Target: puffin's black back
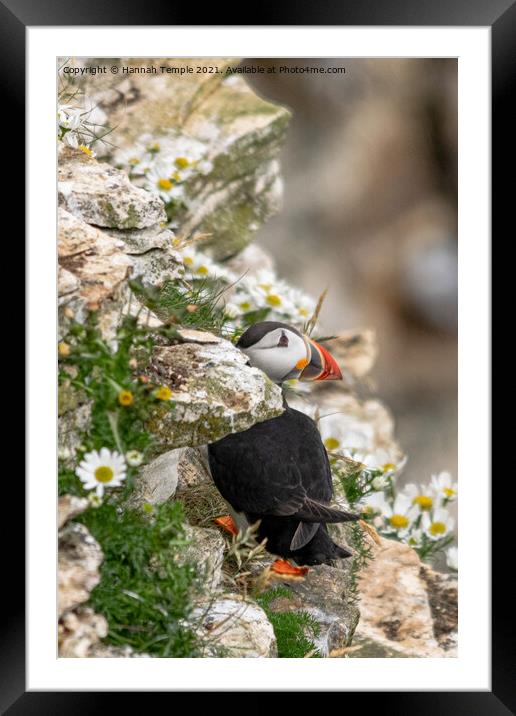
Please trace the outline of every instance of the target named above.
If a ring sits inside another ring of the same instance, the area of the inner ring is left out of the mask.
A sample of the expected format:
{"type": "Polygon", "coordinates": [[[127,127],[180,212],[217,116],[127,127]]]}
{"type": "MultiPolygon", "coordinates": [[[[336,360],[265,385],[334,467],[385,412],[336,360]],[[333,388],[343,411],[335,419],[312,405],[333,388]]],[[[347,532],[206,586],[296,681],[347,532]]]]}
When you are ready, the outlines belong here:
{"type": "Polygon", "coordinates": [[[229,435],[208,447],[210,468],[215,483],[222,495],[237,512],[243,512],[251,524],[261,519],[258,535],[259,540],[267,538],[267,551],[285,558],[291,557],[299,564],[318,564],[351,554],[335,544],[328,535],[324,522],[341,520],[318,520],[306,512],[303,500],[325,503],[330,502],[333,492],[331,472],[326,451],[315,423],[306,415],[287,406],[281,416],[256,424],[246,431],[229,435]],[[305,515],[313,536],[301,549],[291,550],[290,545],[300,523],[300,514],[305,515]]]}

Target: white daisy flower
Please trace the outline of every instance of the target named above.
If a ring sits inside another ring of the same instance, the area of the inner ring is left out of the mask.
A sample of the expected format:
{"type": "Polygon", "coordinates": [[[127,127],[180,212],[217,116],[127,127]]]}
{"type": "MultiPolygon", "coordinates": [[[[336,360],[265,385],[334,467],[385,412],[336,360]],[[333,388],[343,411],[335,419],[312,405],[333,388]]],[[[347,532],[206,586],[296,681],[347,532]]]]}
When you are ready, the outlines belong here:
{"type": "Polygon", "coordinates": [[[414,547],[419,547],[422,543],[423,535],[423,531],[419,528],[411,530],[411,531],[406,541],[409,546],[414,547]]]}
{"type": "Polygon", "coordinates": [[[102,497],[106,487],[119,487],[126,477],[126,466],[124,457],[115,451],[112,452],[103,446],[100,451],[94,450],[86,454],[80,464],[76,469],[76,473],[86,490],[96,489],[97,496],[102,497]]]}
{"type": "Polygon", "coordinates": [[[423,486],[410,483],[405,486],[404,493],[411,499],[412,503],[422,511],[431,511],[436,505],[436,492],[432,485],[423,486]]]}
{"type": "Polygon", "coordinates": [[[383,490],[389,483],[388,476],[384,475],[379,475],[373,479],[371,484],[374,490],[379,491],[383,490]]]}
{"type": "Polygon", "coordinates": [[[387,515],[391,511],[391,507],[384,493],[380,492],[376,492],[364,498],[364,504],[363,508],[366,513],[371,514],[378,514],[382,516],[387,515]]]}
{"type": "Polygon", "coordinates": [[[454,526],[454,520],[444,508],[440,507],[435,510],[432,514],[425,512],[423,513],[422,526],[425,532],[430,539],[435,540],[441,539],[445,537],[450,533],[454,526]]]}
{"type": "Polygon", "coordinates": [[[450,547],[446,552],[446,562],[449,567],[453,570],[458,571],[458,551],[457,547],[450,547]]]}
{"type": "Polygon", "coordinates": [[[136,450],[130,450],[126,453],[125,457],[128,464],[133,467],[137,467],[142,464],[143,458],[143,454],[136,450]]]}
{"type": "Polygon", "coordinates": [[[145,175],[144,188],[154,194],[158,194],[163,201],[167,203],[176,198],[183,196],[184,190],[182,186],[172,177],[173,171],[171,167],[167,167],[164,162],[160,161],[155,163],[145,175]]]}
{"type": "Polygon", "coordinates": [[[192,279],[204,279],[209,278],[224,279],[228,278],[229,273],[225,268],[214,262],[212,258],[203,252],[197,251],[191,247],[186,247],[180,251],[185,268],[185,277],[192,279]]]}
{"type": "Polygon", "coordinates": [[[376,492],[366,498],[366,507],[372,507],[374,512],[380,512],[384,519],[385,523],[385,528],[390,532],[395,532],[400,539],[405,538],[409,533],[412,525],[418,515],[417,509],[412,505],[410,500],[405,495],[401,494],[397,495],[392,505],[386,498],[384,494],[380,492],[376,492]]]}
{"type": "Polygon", "coordinates": [[[365,422],[353,419],[341,413],[335,413],[327,416],[322,416],[319,425],[320,430],[323,442],[329,451],[334,451],[339,450],[346,456],[358,462],[366,463],[368,453],[367,449],[374,440],[374,430],[373,426],[365,422]]]}
{"type": "Polygon", "coordinates": [[[451,475],[448,471],[443,471],[437,475],[433,475],[431,479],[431,483],[436,493],[440,496],[442,500],[449,501],[454,501],[457,497],[457,482],[454,483],[451,475]]]}

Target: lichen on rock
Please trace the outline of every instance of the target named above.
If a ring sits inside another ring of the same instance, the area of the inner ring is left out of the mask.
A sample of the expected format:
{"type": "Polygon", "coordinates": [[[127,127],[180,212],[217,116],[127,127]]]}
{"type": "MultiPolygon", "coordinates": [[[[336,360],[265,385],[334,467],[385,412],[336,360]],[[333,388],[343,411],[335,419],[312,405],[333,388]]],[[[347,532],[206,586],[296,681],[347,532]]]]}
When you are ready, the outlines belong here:
{"type": "Polygon", "coordinates": [[[61,147],[59,155],[58,170],[58,192],[59,206],[85,222],[96,226],[120,229],[143,229],[167,221],[163,203],[159,198],[133,185],[124,173],[106,163],[97,160],[69,147],[61,147]]]}
{"type": "Polygon", "coordinates": [[[203,445],[217,440],[232,432],[242,431],[261,421],[280,415],[284,411],[281,390],[260,371],[247,365],[247,358],[228,341],[222,340],[218,343],[205,345],[190,343],[156,347],[147,373],[154,383],[167,385],[172,392],[171,405],[158,405],[147,427],[159,441],[163,450],[177,447],[203,445]]]}

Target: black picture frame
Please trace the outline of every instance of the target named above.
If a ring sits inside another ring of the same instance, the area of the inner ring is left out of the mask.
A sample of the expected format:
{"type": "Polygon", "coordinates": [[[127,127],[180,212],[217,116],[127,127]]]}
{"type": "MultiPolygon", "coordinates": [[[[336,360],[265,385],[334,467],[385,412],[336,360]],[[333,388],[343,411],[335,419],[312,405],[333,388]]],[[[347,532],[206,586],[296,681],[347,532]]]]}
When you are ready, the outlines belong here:
{"type": "MultiPolygon", "coordinates": [[[[196,25],[201,13],[204,25],[246,25],[246,17],[253,17],[253,25],[430,26],[490,26],[492,42],[492,230],[501,234],[505,215],[513,206],[513,181],[507,181],[502,173],[508,157],[514,156],[514,119],[509,112],[511,91],[515,87],[516,27],[516,0],[389,0],[316,2],[305,0],[255,4],[251,12],[241,3],[224,3],[225,16],[232,22],[221,23],[220,6],[182,6],[162,0],[148,0],[144,3],[133,0],[93,0],[72,4],[63,0],[0,0],[0,75],[5,111],[22,123],[25,103],[25,28],[37,26],[148,25],[196,25]]],[[[406,692],[347,692],[343,694],[346,710],[357,708],[373,706],[370,699],[374,699],[383,713],[404,714],[439,714],[500,716],[516,712],[516,653],[512,630],[514,599],[512,588],[505,586],[510,566],[504,548],[513,549],[503,536],[504,521],[493,520],[492,669],[492,691],[406,692]]],[[[110,693],[25,692],[25,625],[23,577],[24,537],[22,526],[18,522],[9,534],[9,549],[4,549],[4,574],[10,574],[8,589],[3,590],[5,605],[2,611],[2,647],[0,651],[0,711],[14,716],[32,714],[95,714],[122,707],[110,693]]],[[[18,187],[10,197],[19,217],[24,215],[22,194],[24,163],[18,146],[12,166],[12,185],[18,187]]],[[[24,504],[23,484],[9,486],[9,503],[24,504]]],[[[495,514],[502,511],[503,496],[493,489],[492,501],[495,514]]],[[[138,696],[129,692],[133,707],[138,696]]]]}

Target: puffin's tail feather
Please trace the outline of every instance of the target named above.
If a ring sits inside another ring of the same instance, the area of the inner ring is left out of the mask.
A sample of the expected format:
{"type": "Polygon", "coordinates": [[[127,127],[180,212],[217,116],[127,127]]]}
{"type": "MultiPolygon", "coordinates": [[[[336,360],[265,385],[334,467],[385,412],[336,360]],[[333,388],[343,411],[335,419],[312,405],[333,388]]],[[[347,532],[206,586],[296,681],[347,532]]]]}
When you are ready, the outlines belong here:
{"type": "Polygon", "coordinates": [[[290,549],[294,551],[302,548],[309,542],[310,542],[319,528],[319,523],[314,523],[300,522],[294,534],[290,544],[290,549]]]}
{"type": "Polygon", "coordinates": [[[350,521],[355,521],[360,519],[360,515],[355,513],[348,512],[334,508],[309,498],[306,498],[301,506],[294,515],[301,520],[311,523],[338,523],[350,521]]]}

